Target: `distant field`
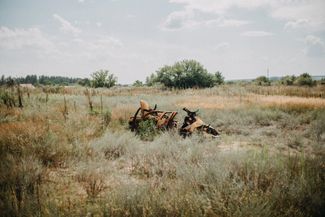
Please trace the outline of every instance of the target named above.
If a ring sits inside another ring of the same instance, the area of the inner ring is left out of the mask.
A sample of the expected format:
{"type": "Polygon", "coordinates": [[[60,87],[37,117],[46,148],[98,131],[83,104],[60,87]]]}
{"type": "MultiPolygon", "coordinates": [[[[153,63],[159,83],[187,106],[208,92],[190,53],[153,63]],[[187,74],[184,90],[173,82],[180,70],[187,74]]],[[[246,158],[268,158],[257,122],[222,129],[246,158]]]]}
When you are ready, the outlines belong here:
{"type": "Polygon", "coordinates": [[[260,87],[252,85],[224,85],[208,89],[168,90],[159,88],[139,87],[125,87],[106,89],[87,89],[79,87],[49,87],[21,90],[23,108],[18,108],[18,90],[14,88],[1,88],[0,123],[0,216],[244,216],[325,216],[325,87],[288,87],[280,86],[260,87]],[[181,126],[185,114],[181,108],[200,109],[199,114],[202,119],[216,128],[221,134],[221,138],[213,139],[197,134],[185,139],[179,136],[177,131],[161,132],[149,139],[143,139],[129,131],[127,121],[138,108],[140,99],[147,100],[153,107],[156,103],[159,110],[178,111],[177,120],[181,126]],[[4,99],[15,99],[15,107],[6,106],[4,99]]]}

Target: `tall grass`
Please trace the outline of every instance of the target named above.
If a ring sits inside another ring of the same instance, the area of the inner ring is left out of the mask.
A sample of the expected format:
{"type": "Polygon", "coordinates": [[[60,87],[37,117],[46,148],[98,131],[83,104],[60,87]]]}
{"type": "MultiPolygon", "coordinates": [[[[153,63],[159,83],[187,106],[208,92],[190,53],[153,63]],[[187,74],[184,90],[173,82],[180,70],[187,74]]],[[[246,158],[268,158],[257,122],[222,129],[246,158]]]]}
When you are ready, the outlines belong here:
{"type": "MultiPolygon", "coordinates": [[[[261,93],[249,86],[231,86],[231,85],[199,90],[162,90],[158,88],[142,88],[88,89],[85,96],[83,88],[51,88],[44,93],[41,89],[30,90],[30,97],[23,97],[24,108],[7,107],[2,101],[0,105],[0,216],[262,216],[324,216],[325,211],[324,130],[324,98],[292,97],[286,88],[278,92],[272,87],[261,87],[261,93]],[[200,108],[199,115],[205,122],[217,128],[221,133],[221,138],[217,140],[197,134],[185,139],[179,136],[177,131],[157,132],[144,124],[142,131],[137,135],[128,130],[127,119],[139,108],[139,99],[145,99],[152,105],[157,103],[160,110],[175,110],[179,112],[177,119],[181,123],[185,114],[180,110],[184,105],[192,109],[200,108]]],[[[320,91],[319,87],[314,87],[308,90],[320,91]]],[[[298,89],[303,93],[306,89],[298,89]]]]}

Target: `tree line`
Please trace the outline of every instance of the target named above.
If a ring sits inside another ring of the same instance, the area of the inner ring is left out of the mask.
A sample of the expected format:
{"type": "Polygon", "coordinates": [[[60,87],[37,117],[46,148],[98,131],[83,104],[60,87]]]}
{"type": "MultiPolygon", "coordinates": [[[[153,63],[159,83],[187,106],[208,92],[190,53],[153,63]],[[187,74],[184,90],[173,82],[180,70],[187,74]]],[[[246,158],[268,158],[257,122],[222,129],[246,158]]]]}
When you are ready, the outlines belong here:
{"type": "MultiPolygon", "coordinates": [[[[147,77],[145,84],[138,80],[136,80],[132,85],[137,87],[145,85],[148,86],[163,86],[169,88],[183,89],[190,88],[205,88],[223,84],[225,83],[222,73],[218,71],[211,73],[207,71],[202,64],[195,60],[185,60],[174,63],[173,65],[166,65],[160,68],[154,73],[147,77]]],[[[108,88],[115,86],[117,83],[117,77],[107,70],[99,70],[92,73],[90,78],[74,78],[59,76],[29,75],[22,77],[14,78],[10,76],[6,78],[3,74],[0,80],[0,85],[6,85],[23,84],[23,83],[35,85],[69,85],[80,84],[78,85],[97,88],[101,87],[108,88]]],[[[304,73],[296,77],[294,75],[282,77],[277,83],[284,85],[312,86],[317,84],[308,73],[304,73]]],[[[271,85],[272,80],[265,76],[260,76],[253,80],[253,83],[260,86],[266,86],[271,85]]],[[[324,78],[318,83],[325,84],[325,79],[324,78]]]]}
{"type": "MultiPolygon", "coordinates": [[[[303,73],[298,76],[292,75],[288,75],[284,76],[279,80],[277,81],[273,81],[279,84],[289,86],[295,85],[298,86],[314,86],[317,84],[316,80],[313,80],[312,76],[307,73],[303,73]]],[[[261,77],[257,77],[254,81],[254,83],[260,86],[270,86],[271,84],[272,80],[268,78],[265,76],[259,76],[261,77]]],[[[325,84],[325,80],[323,77],[319,82],[319,83],[323,85],[325,84]]]]}
{"type": "Polygon", "coordinates": [[[24,77],[12,77],[10,76],[6,77],[2,74],[0,81],[0,85],[5,85],[5,84],[9,85],[16,84],[23,84],[42,85],[63,85],[61,86],[74,84],[81,80],[80,78],[75,78],[59,76],[47,76],[43,75],[39,76],[35,75],[28,75],[24,77]]]}

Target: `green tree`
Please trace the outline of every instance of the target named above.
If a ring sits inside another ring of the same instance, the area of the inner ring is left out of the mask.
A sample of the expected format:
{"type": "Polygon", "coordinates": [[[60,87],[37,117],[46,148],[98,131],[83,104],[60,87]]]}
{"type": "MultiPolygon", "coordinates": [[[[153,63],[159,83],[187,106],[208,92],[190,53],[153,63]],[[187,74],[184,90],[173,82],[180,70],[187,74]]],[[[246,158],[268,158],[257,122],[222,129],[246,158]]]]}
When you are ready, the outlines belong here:
{"type": "Polygon", "coordinates": [[[77,83],[82,86],[89,86],[87,87],[91,86],[91,82],[90,79],[86,78],[82,79],[79,79],[77,83]]]}
{"type": "Polygon", "coordinates": [[[8,87],[11,87],[15,85],[16,83],[14,79],[10,76],[8,77],[7,77],[5,82],[8,87]]]}
{"type": "Polygon", "coordinates": [[[224,78],[221,72],[217,71],[214,76],[214,82],[217,86],[218,85],[224,84],[224,78]]]}
{"type": "Polygon", "coordinates": [[[107,80],[105,87],[109,88],[115,86],[117,82],[117,76],[116,78],[113,74],[109,74],[107,80]]]}
{"type": "Polygon", "coordinates": [[[312,78],[308,73],[304,73],[299,76],[297,78],[294,83],[300,86],[311,86],[315,85],[315,83],[312,78]]]}
{"type": "Polygon", "coordinates": [[[322,85],[325,85],[325,78],[323,78],[318,82],[322,85]]]}
{"type": "Polygon", "coordinates": [[[0,86],[4,85],[5,83],[5,76],[3,75],[2,74],[0,82],[0,86]]]}
{"type": "Polygon", "coordinates": [[[290,76],[289,75],[282,77],[280,81],[281,84],[286,85],[293,85],[295,81],[296,77],[294,75],[290,76]]]}
{"type": "Polygon", "coordinates": [[[208,73],[206,69],[198,62],[194,60],[182,60],[184,61],[177,62],[171,66],[166,65],[161,68],[154,74],[147,78],[147,85],[151,85],[155,83],[160,83],[167,87],[182,88],[190,88],[197,87],[201,88],[214,86],[216,84],[217,78],[215,75],[208,73]]]}
{"type": "Polygon", "coordinates": [[[254,80],[255,84],[259,85],[260,86],[269,86],[271,83],[269,79],[265,76],[260,76],[258,77],[254,80]]]}
{"type": "Polygon", "coordinates": [[[133,84],[133,86],[138,87],[139,87],[143,86],[143,82],[138,80],[136,80],[133,84]]]}
{"type": "Polygon", "coordinates": [[[92,86],[96,88],[101,87],[105,87],[109,88],[112,87],[116,84],[117,80],[117,79],[113,74],[109,74],[109,71],[107,70],[98,70],[91,75],[92,79],[92,86]]]}

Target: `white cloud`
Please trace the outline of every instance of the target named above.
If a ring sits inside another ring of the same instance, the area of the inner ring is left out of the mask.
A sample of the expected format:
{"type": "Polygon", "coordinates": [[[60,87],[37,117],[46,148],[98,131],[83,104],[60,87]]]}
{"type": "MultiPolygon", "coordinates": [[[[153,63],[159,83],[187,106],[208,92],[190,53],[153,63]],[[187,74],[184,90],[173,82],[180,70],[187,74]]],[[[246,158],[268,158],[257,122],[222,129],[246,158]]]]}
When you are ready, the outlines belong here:
{"type": "Polygon", "coordinates": [[[190,28],[196,25],[197,23],[192,21],[192,19],[194,15],[192,10],[186,10],[182,11],[175,11],[168,15],[166,19],[162,25],[162,29],[167,30],[177,30],[185,28],[190,28]]]}
{"type": "Polygon", "coordinates": [[[185,9],[187,10],[177,11],[173,12],[167,16],[166,20],[163,22],[162,27],[163,30],[179,30],[188,28],[188,29],[192,28],[201,27],[237,27],[249,24],[250,22],[245,20],[231,19],[227,19],[221,16],[220,16],[216,19],[208,19],[200,18],[200,15],[193,10],[189,9],[185,9]]]}
{"type": "Polygon", "coordinates": [[[229,9],[232,7],[237,6],[237,7],[254,8],[264,5],[264,4],[269,1],[261,0],[221,0],[217,1],[213,0],[170,0],[171,3],[175,3],[184,4],[186,8],[198,10],[204,12],[210,12],[219,14],[223,14],[229,9]]]}
{"type": "Polygon", "coordinates": [[[0,47],[6,49],[21,49],[26,48],[41,49],[46,51],[47,52],[54,51],[55,49],[54,43],[47,38],[38,28],[31,28],[25,29],[19,28],[11,29],[7,27],[1,27],[0,30],[0,47]]]}
{"type": "Polygon", "coordinates": [[[321,0],[305,1],[301,0],[299,1],[288,1],[287,4],[282,3],[277,4],[276,7],[272,7],[271,15],[275,18],[282,20],[289,21],[296,21],[296,24],[305,24],[303,25],[296,25],[292,23],[295,27],[311,27],[314,31],[325,30],[325,15],[324,11],[325,5],[325,0],[321,0]]]}
{"type": "Polygon", "coordinates": [[[220,15],[225,15],[232,8],[239,8],[249,10],[260,8],[263,8],[275,19],[287,21],[286,28],[294,27],[298,27],[302,20],[308,20],[308,22],[303,24],[311,27],[315,30],[321,30],[325,29],[325,15],[324,11],[325,5],[325,0],[315,0],[311,1],[303,0],[217,0],[170,0],[169,3],[175,3],[184,5],[184,10],[194,10],[206,13],[212,13],[220,15]]]}
{"type": "Polygon", "coordinates": [[[228,49],[227,48],[231,45],[227,42],[222,42],[218,44],[214,47],[214,50],[220,51],[224,51],[228,49]]]}
{"type": "Polygon", "coordinates": [[[103,26],[102,25],[102,23],[100,22],[96,22],[96,26],[99,27],[103,26]]]}
{"type": "Polygon", "coordinates": [[[285,30],[295,29],[303,27],[308,25],[309,23],[310,22],[306,19],[297,19],[299,20],[289,21],[287,22],[284,27],[285,30]]]}
{"type": "Polygon", "coordinates": [[[53,18],[58,21],[60,22],[61,26],[61,28],[60,26],[61,31],[68,33],[72,33],[72,34],[76,35],[82,32],[81,31],[79,28],[78,28],[74,26],[68,21],[63,18],[57,14],[53,14],[53,18]]]}
{"type": "Polygon", "coordinates": [[[37,56],[42,58],[45,57],[49,59],[60,59],[63,61],[70,59],[86,58],[88,60],[93,60],[99,57],[102,58],[113,57],[120,54],[124,44],[118,38],[106,35],[89,34],[85,37],[75,37],[71,40],[57,37],[51,39],[50,37],[37,28],[30,28],[26,29],[20,28],[16,28],[12,29],[7,27],[0,27],[0,49],[3,53],[7,50],[19,50],[20,55],[26,52],[36,52],[37,56]]]}
{"type": "Polygon", "coordinates": [[[114,47],[118,48],[123,47],[123,43],[118,39],[114,37],[108,36],[101,36],[92,43],[93,48],[96,49],[105,49],[109,48],[114,47]]]}
{"type": "Polygon", "coordinates": [[[324,42],[318,37],[313,35],[309,35],[305,37],[305,43],[315,45],[319,45],[324,46],[324,42]]]}
{"type": "Polygon", "coordinates": [[[246,25],[252,22],[244,20],[230,19],[218,18],[220,19],[208,20],[203,23],[209,26],[226,27],[237,27],[246,25]]]}
{"type": "Polygon", "coordinates": [[[314,57],[324,56],[325,54],[325,44],[323,40],[322,42],[322,39],[316,36],[312,35],[309,35],[305,37],[304,42],[306,45],[304,52],[307,56],[314,57]]]}
{"type": "Polygon", "coordinates": [[[264,31],[245,31],[247,32],[243,32],[242,31],[241,36],[252,37],[262,37],[275,35],[273,33],[264,31]]]}
{"type": "Polygon", "coordinates": [[[73,54],[71,55],[75,55],[87,58],[88,59],[96,59],[101,58],[114,57],[118,55],[123,47],[124,47],[123,43],[118,39],[114,37],[101,35],[94,35],[90,38],[85,39],[83,38],[74,38],[72,41],[76,44],[75,48],[73,45],[69,45],[69,49],[73,54]]]}
{"type": "Polygon", "coordinates": [[[126,18],[131,19],[136,18],[136,15],[132,14],[128,14],[127,13],[126,18]]]}

